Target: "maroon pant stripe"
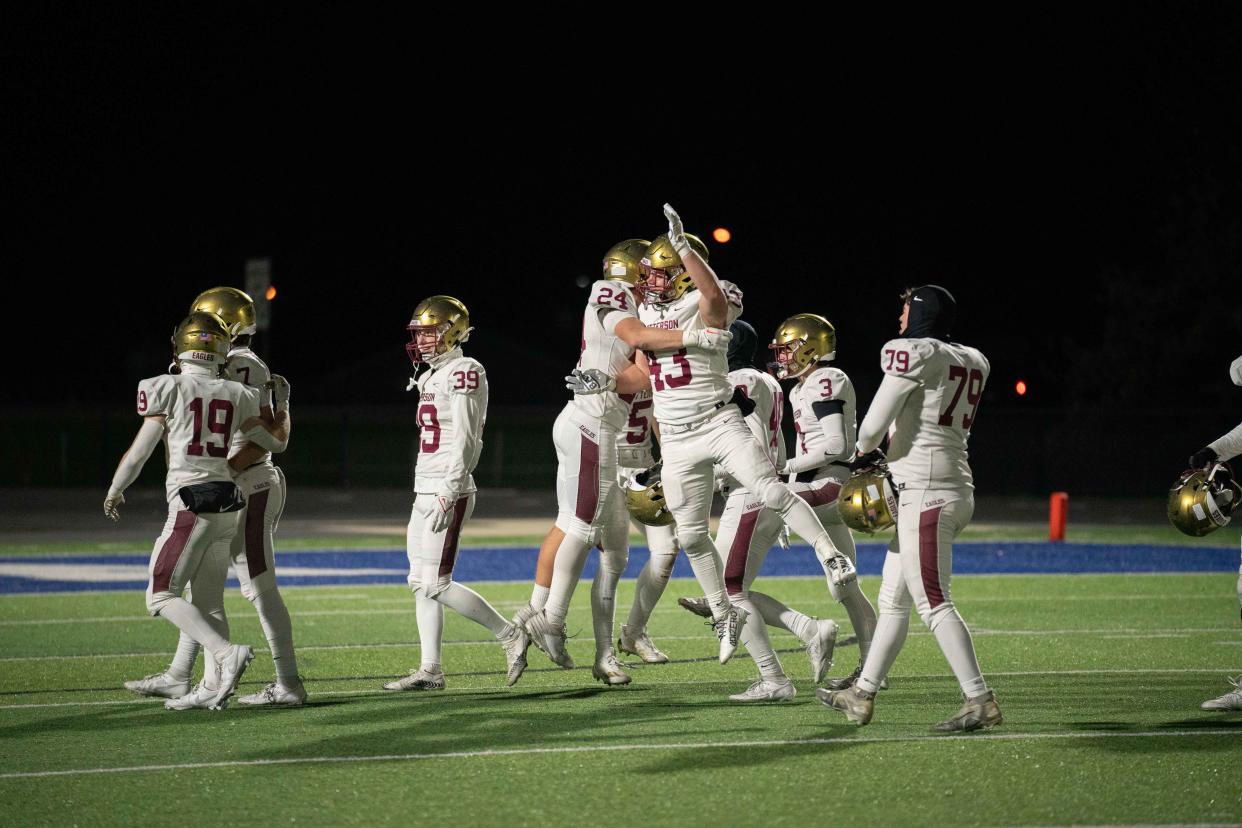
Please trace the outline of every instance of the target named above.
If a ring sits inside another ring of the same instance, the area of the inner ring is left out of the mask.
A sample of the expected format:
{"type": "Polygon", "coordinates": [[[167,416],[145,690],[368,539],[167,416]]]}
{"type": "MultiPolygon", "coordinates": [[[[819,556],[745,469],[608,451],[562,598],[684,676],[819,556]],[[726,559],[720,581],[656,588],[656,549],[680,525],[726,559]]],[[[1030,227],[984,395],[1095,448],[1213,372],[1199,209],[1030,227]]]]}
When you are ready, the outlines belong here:
{"type": "Polygon", "coordinates": [[[456,502],[454,509],[454,515],[446,533],[438,572],[439,576],[450,575],[454,569],[460,535],[468,503],[468,496],[460,496],[456,502]]]}
{"type": "Polygon", "coordinates": [[[246,523],[244,531],[245,553],[250,577],[254,578],[266,571],[267,567],[264,546],[264,520],[269,494],[267,489],[249,496],[246,511],[246,523]]]}
{"type": "Polygon", "coordinates": [[[581,457],[578,478],[578,485],[575,514],[577,518],[588,524],[592,524],[595,518],[599,497],[599,446],[584,435],[581,435],[581,457]]]}
{"type": "Polygon", "coordinates": [[[743,513],[731,545],[726,563],[725,576],[726,591],[730,595],[736,595],[742,591],[748,557],[757,521],[763,509],[758,509],[743,513]]]}
{"type": "Polygon", "coordinates": [[[833,503],[837,500],[841,486],[836,481],[829,481],[819,488],[796,492],[799,496],[811,506],[816,507],[833,503]]]}
{"type": "Polygon", "coordinates": [[[931,609],[945,602],[939,573],[938,534],[939,519],[943,506],[931,510],[923,511],[920,516],[919,531],[919,551],[922,581],[931,609]]]}
{"type": "Polygon", "coordinates": [[[183,510],[178,513],[171,533],[161,548],[156,560],[152,576],[152,591],[156,593],[167,591],[175,568],[189,538],[197,519],[196,515],[188,510],[183,510]]]}

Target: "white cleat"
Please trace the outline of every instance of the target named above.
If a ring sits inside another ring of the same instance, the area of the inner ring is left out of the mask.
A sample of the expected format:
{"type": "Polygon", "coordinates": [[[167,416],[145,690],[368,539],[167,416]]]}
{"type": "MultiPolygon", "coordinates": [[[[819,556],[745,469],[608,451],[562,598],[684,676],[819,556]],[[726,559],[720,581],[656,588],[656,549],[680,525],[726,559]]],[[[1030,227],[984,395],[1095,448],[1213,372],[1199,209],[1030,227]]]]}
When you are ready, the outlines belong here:
{"type": "Polygon", "coordinates": [[[874,695],[861,690],[854,684],[842,690],[832,691],[821,688],[816,691],[817,698],[825,705],[843,712],[850,721],[860,726],[868,724],[872,719],[874,712],[874,695]]]}
{"type": "Polygon", "coordinates": [[[592,669],[592,674],[594,678],[610,686],[617,686],[629,684],[632,680],[630,676],[623,671],[614,653],[609,652],[602,658],[596,661],[592,669]]]}
{"type": "Polygon", "coordinates": [[[667,663],[670,659],[655,646],[645,629],[635,633],[631,633],[627,625],[622,625],[618,645],[620,651],[639,657],[644,663],[653,664],[667,663]]]}
{"type": "Polygon", "coordinates": [[[416,671],[411,671],[410,675],[383,685],[385,690],[396,691],[419,690],[423,691],[440,690],[445,689],[445,678],[442,671],[433,673],[421,668],[416,671]]]}
{"type": "Polygon", "coordinates": [[[219,703],[214,700],[219,688],[208,688],[201,682],[188,693],[176,698],[169,698],[164,703],[165,709],[179,711],[199,708],[203,709],[220,710],[225,709],[228,703],[227,699],[219,703]]]}
{"type": "Polygon", "coordinates": [[[728,696],[730,700],[740,702],[780,701],[791,700],[796,696],[796,689],[791,681],[787,678],[782,681],[778,681],[762,678],[753,683],[746,691],[728,696]]]}
{"type": "Polygon", "coordinates": [[[839,627],[835,621],[828,619],[816,621],[817,631],[811,641],[807,643],[806,648],[811,668],[813,683],[818,684],[822,681],[833,663],[833,654],[838,633],[839,627]]]}
{"type": "Polygon", "coordinates": [[[515,626],[524,629],[527,621],[538,611],[528,602],[517,610],[511,620],[511,623],[515,626]]]}
{"type": "MultiPolygon", "coordinates": [[[[861,661],[851,674],[833,679],[824,683],[824,687],[829,691],[843,690],[854,685],[862,674],[863,665],[861,661]]],[[[886,678],[880,682],[879,690],[887,690],[889,686],[886,678]]]]}
{"type": "Polygon", "coordinates": [[[573,669],[575,665],[566,648],[566,633],[564,623],[554,624],[547,618],[546,611],[541,610],[529,618],[524,631],[529,634],[530,641],[539,649],[546,653],[553,662],[564,669],[573,669]]]}
{"type": "Polygon", "coordinates": [[[237,703],[244,706],[300,706],[306,702],[307,696],[304,686],[299,679],[294,687],[287,687],[275,682],[269,684],[257,693],[238,698],[237,703]]]}
{"type": "Polygon", "coordinates": [[[705,597],[679,597],[678,602],[679,606],[701,617],[710,619],[712,616],[710,605],[705,597]]]}
{"type": "Polygon", "coordinates": [[[190,686],[188,681],[180,681],[173,678],[166,672],[158,674],[151,674],[139,680],[132,680],[124,682],[124,688],[145,696],[168,698],[177,698],[190,693],[190,686]]]}
{"type": "Polygon", "coordinates": [[[713,628],[720,642],[719,661],[722,665],[727,663],[736,651],[741,631],[748,616],[747,611],[735,606],[731,606],[727,613],[719,619],[707,623],[713,628]]]}
{"type": "Polygon", "coordinates": [[[499,639],[505,654],[507,663],[506,686],[514,686],[527,668],[527,651],[532,638],[522,626],[515,624],[510,634],[499,639]]]}
{"type": "Polygon", "coordinates": [[[951,718],[931,726],[931,731],[939,733],[966,732],[992,727],[1003,723],[1003,717],[991,689],[973,699],[967,699],[958,713],[951,718]]]}
{"type": "Polygon", "coordinates": [[[254,655],[251,647],[244,645],[233,644],[226,649],[218,661],[220,672],[219,686],[214,697],[214,707],[222,710],[229,697],[233,695],[240,680],[246,669],[253,659],[254,655]]]}
{"type": "Polygon", "coordinates": [[[841,586],[857,581],[857,573],[855,565],[846,555],[839,552],[827,558],[823,565],[828,579],[833,586],[841,586]]]}
{"type": "Polygon", "coordinates": [[[1201,709],[1213,711],[1233,711],[1242,710],[1242,675],[1237,678],[1229,678],[1228,680],[1235,689],[1219,697],[1205,701],[1201,705],[1201,709]]]}

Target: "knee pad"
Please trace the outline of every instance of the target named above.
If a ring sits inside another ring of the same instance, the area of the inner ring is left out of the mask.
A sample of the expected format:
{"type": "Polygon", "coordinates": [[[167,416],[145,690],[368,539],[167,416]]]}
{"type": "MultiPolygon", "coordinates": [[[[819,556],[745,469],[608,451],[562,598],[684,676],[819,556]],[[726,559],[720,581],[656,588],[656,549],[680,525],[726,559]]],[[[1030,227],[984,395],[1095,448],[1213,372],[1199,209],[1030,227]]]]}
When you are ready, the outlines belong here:
{"type": "Polygon", "coordinates": [[[451,585],[452,581],[451,575],[446,575],[438,578],[433,582],[429,584],[421,583],[422,594],[426,597],[438,600],[439,596],[451,585]]]}
{"type": "Polygon", "coordinates": [[[701,534],[695,534],[685,538],[679,538],[683,548],[689,558],[694,558],[715,555],[715,549],[709,536],[705,533],[701,534]]]}
{"type": "Polygon", "coordinates": [[[761,496],[765,507],[783,515],[792,507],[798,499],[789,486],[774,478],[764,489],[761,496]]]}
{"type": "Polygon", "coordinates": [[[571,536],[588,545],[595,545],[599,540],[599,533],[597,529],[571,514],[559,513],[555,522],[555,526],[566,534],[571,536]]]}
{"type": "Polygon", "coordinates": [[[952,617],[958,617],[954,605],[951,601],[946,601],[931,609],[930,602],[925,605],[920,604],[919,611],[920,616],[930,630],[934,632],[937,627],[945,620],[952,617]]]}
{"type": "Polygon", "coordinates": [[[156,592],[154,593],[149,593],[146,598],[146,608],[150,615],[154,616],[158,616],[164,605],[170,600],[175,597],[172,592],[156,592]]]}

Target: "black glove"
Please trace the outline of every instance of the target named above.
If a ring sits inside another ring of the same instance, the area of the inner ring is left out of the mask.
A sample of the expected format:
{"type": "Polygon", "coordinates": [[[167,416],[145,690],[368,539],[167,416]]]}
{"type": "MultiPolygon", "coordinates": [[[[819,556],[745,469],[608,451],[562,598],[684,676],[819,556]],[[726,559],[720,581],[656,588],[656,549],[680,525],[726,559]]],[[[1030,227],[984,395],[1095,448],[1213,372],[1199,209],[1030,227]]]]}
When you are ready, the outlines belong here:
{"type": "Polygon", "coordinates": [[[730,403],[736,405],[744,417],[749,416],[756,409],[756,403],[748,397],[745,391],[740,387],[735,387],[730,403]]]}
{"type": "Polygon", "coordinates": [[[662,467],[662,461],[658,461],[651,467],[634,475],[634,481],[644,487],[653,485],[661,481],[662,467]]]}
{"type": "Polygon", "coordinates": [[[865,454],[860,454],[855,457],[853,461],[847,464],[851,471],[855,472],[862,469],[877,465],[885,461],[885,454],[881,449],[877,448],[865,454]]]}
{"type": "Polygon", "coordinates": [[[1189,460],[1190,468],[1195,469],[1206,468],[1209,464],[1218,459],[1218,455],[1216,451],[1209,447],[1205,447],[1192,454],[1189,460]]]}

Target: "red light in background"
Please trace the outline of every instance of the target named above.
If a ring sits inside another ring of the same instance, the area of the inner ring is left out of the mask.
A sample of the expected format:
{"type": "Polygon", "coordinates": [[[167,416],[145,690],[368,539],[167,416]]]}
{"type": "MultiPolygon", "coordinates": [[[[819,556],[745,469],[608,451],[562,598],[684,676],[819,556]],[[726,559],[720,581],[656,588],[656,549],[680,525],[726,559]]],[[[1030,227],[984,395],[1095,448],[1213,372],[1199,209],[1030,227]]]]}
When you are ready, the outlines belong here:
{"type": "Polygon", "coordinates": [[[266,291],[265,296],[266,300],[271,301],[276,297],[277,293],[275,286],[269,286],[266,291]]]}
{"type": "Polygon", "coordinates": [[[1024,396],[1027,392],[1027,384],[1022,380],[1018,380],[1015,386],[1016,393],[1020,396],[1024,396]]]}
{"type": "Polygon", "coordinates": [[[714,240],[719,243],[728,243],[731,239],[731,233],[727,228],[719,227],[713,231],[712,235],[714,240]]]}

